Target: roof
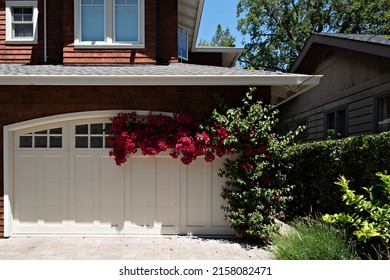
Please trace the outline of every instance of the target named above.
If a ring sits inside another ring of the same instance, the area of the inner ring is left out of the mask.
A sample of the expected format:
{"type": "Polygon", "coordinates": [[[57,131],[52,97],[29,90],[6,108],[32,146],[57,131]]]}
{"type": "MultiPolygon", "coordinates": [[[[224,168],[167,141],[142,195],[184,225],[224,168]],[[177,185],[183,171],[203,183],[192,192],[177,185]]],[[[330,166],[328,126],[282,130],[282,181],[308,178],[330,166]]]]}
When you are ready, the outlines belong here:
{"type": "Polygon", "coordinates": [[[167,86],[171,85],[184,86],[202,85],[207,86],[271,86],[271,93],[274,106],[301,93],[318,84],[322,76],[316,75],[306,75],[286,73],[280,73],[257,70],[252,70],[178,63],[172,63],[168,66],[160,65],[151,65],[97,66],[75,66],[53,65],[32,65],[10,64],[0,64],[0,85],[69,85],[90,86],[103,85],[117,86],[121,85],[134,86],[167,86]]]}
{"type": "Polygon", "coordinates": [[[344,39],[348,40],[365,42],[373,44],[378,44],[390,46],[390,41],[387,37],[386,35],[382,35],[364,34],[353,34],[333,33],[316,33],[316,35],[319,35],[324,37],[328,37],[344,39]]]}
{"type": "Polygon", "coordinates": [[[351,34],[329,33],[313,33],[309,38],[303,50],[295,62],[290,71],[291,72],[295,72],[298,68],[311,48],[318,44],[325,45],[347,49],[358,52],[366,53],[379,56],[390,58],[390,41],[385,35],[361,34],[351,34]]]}

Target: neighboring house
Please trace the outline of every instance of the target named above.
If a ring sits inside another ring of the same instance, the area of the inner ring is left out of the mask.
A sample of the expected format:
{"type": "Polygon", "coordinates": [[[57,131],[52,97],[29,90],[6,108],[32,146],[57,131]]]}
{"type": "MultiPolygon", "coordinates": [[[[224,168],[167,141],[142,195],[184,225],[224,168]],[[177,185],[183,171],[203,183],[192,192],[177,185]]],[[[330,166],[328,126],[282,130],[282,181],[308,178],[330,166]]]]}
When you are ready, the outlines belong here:
{"type": "Polygon", "coordinates": [[[341,137],[377,133],[390,130],[390,40],[386,36],[374,35],[326,34],[313,34],[309,39],[304,49],[290,71],[312,75],[324,75],[319,86],[307,91],[298,97],[279,105],[281,122],[288,128],[294,128],[300,125],[307,125],[306,131],[300,135],[303,141],[313,141],[326,139],[330,137],[341,137]]]}
{"type": "Polygon", "coordinates": [[[223,183],[216,173],[223,160],[216,160],[211,164],[199,159],[187,167],[165,154],[152,157],[139,154],[132,156],[124,166],[118,167],[109,155],[104,128],[117,113],[136,110],[143,114],[153,111],[171,113],[184,111],[207,116],[216,105],[213,95],[216,93],[230,102],[239,102],[250,86],[257,86],[256,94],[268,103],[275,103],[298,95],[318,84],[321,76],[275,73],[228,68],[223,66],[233,66],[242,49],[234,48],[196,48],[195,44],[204,0],[60,0],[12,1],[0,0],[0,110],[2,171],[0,181],[0,234],[6,237],[21,234],[224,234],[231,234],[231,230],[224,218],[220,194],[223,183]]]}

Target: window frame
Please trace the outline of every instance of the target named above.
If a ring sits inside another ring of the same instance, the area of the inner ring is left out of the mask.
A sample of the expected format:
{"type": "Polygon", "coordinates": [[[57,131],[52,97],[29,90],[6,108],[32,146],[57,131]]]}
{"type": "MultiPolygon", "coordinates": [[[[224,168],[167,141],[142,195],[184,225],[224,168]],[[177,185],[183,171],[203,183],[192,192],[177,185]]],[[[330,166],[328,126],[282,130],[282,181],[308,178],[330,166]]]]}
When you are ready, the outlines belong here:
{"type": "Polygon", "coordinates": [[[325,123],[324,132],[324,139],[328,139],[329,135],[328,136],[329,124],[328,117],[330,114],[334,114],[335,119],[334,121],[335,129],[333,129],[335,132],[336,139],[346,138],[349,134],[348,129],[348,110],[347,106],[341,106],[328,111],[324,112],[324,125],[325,123]],[[345,114],[344,119],[345,130],[344,135],[339,132],[340,126],[337,119],[338,117],[339,112],[342,112],[340,111],[344,111],[345,114]],[[338,133],[340,133],[340,135],[338,137],[338,133]]]}
{"type": "Polygon", "coordinates": [[[31,1],[6,1],[6,37],[5,44],[38,44],[38,1],[36,0],[31,1]],[[33,13],[32,15],[33,33],[33,37],[24,37],[14,38],[13,34],[14,28],[13,16],[12,12],[13,8],[32,8],[33,13]]]}
{"type": "Polygon", "coordinates": [[[123,42],[115,40],[115,0],[104,0],[104,41],[82,41],[81,10],[81,0],[74,0],[74,45],[75,49],[136,49],[145,48],[145,0],[138,0],[138,41],[130,42],[123,42]]]}
{"type": "Polygon", "coordinates": [[[385,92],[387,93],[383,93],[375,97],[375,101],[374,106],[375,106],[374,113],[374,128],[376,133],[382,133],[388,131],[390,131],[390,129],[388,130],[380,131],[379,126],[380,117],[379,114],[381,110],[379,107],[381,103],[381,100],[388,98],[390,103],[390,92],[385,92]]]}

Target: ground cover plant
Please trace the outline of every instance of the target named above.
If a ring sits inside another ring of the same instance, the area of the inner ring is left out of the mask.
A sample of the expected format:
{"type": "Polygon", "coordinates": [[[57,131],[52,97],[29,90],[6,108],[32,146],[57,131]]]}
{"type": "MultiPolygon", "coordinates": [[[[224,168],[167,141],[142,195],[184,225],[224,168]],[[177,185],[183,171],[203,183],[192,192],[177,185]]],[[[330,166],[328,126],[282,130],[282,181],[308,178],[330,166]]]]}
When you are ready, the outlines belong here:
{"type": "Polygon", "coordinates": [[[305,219],[299,219],[291,223],[291,228],[281,235],[274,235],[272,239],[272,248],[273,258],[279,260],[350,260],[359,259],[359,258],[355,250],[354,244],[349,241],[347,232],[345,228],[332,226],[317,219],[309,218],[305,219]]]}

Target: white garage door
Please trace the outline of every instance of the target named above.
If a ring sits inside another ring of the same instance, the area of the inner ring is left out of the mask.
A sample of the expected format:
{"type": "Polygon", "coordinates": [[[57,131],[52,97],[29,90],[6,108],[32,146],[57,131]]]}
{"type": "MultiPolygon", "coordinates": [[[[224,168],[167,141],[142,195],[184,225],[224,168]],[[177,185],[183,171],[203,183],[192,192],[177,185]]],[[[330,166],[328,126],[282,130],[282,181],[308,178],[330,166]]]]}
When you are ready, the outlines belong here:
{"type": "Polygon", "coordinates": [[[218,159],[212,163],[206,163],[201,157],[189,166],[184,166],[179,160],[171,158],[168,153],[155,156],[144,156],[140,153],[130,157],[127,163],[120,167],[115,165],[114,159],[108,156],[110,150],[107,145],[105,132],[109,124],[108,119],[95,119],[75,122],[66,122],[26,129],[14,133],[13,225],[14,234],[189,234],[187,233],[218,235],[232,234],[232,230],[224,219],[224,213],[221,207],[223,202],[220,194],[223,181],[216,175],[224,160],[218,159]]]}

